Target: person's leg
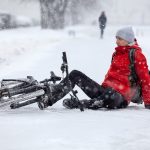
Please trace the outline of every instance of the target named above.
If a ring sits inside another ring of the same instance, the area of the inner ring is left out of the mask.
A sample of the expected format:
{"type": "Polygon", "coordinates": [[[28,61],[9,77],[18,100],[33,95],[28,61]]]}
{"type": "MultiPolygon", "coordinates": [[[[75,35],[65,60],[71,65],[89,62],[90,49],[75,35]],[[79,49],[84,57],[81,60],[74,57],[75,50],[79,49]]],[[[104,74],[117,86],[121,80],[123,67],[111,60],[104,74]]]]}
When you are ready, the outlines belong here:
{"type": "Polygon", "coordinates": [[[110,109],[120,108],[124,108],[127,107],[128,103],[127,102],[122,95],[111,88],[106,88],[105,91],[102,96],[103,102],[103,107],[110,109]]]}
{"type": "Polygon", "coordinates": [[[103,101],[103,104],[100,102],[102,104],[100,104],[101,106],[99,107],[105,107],[110,109],[119,108],[124,108],[128,106],[127,102],[121,94],[111,88],[104,88],[100,85],[91,79],[81,72],[76,70],[75,70],[70,73],[69,78],[72,84],[72,88],[73,87],[76,85],[78,85],[83,91],[87,96],[91,98],[91,100],[85,102],[90,105],[87,105],[91,107],[91,105],[95,100],[97,101],[103,101]]]}
{"type": "Polygon", "coordinates": [[[102,27],[101,30],[101,38],[103,38],[104,29],[102,27]]]}
{"type": "MultiPolygon", "coordinates": [[[[81,101],[85,107],[85,108],[94,109],[100,108],[103,107],[110,109],[120,108],[124,108],[128,106],[127,102],[122,95],[111,88],[104,88],[100,85],[91,79],[81,72],[76,70],[74,70],[69,74],[69,78],[72,88],[76,85],[81,88],[86,95],[91,99],[89,100],[85,100],[81,101]]],[[[77,104],[76,104],[71,100],[68,99],[63,102],[64,105],[68,105],[71,108],[78,108],[77,104]]],[[[60,84],[64,86],[62,87],[66,87],[65,89],[67,89],[67,81],[66,77],[60,84]]],[[[71,90],[66,90],[66,92],[63,92],[61,98],[65,96],[71,90]]],[[[57,101],[59,100],[57,97],[57,101]]],[[[57,93],[56,95],[58,96],[57,93]]]]}
{"type": "Polygon", "coordinates": [[[74,70],[70,73],[69,78],[73,86],[71,87],[74,87],[76,85],[81,88],[84,93],[89,97],[92,98],[90,99],[96,98],[101,95],[104,91],[104,89],[105,88],[101,87],[101,85],[91,79],[87,76],[81,72],[76,70],[74,70]]]}
{"type": "Polygon", "coordinates": [[[103,32],[101,27],[100,32],[100,36],[101,40],[103,37],[102,32],[103,32]]]}

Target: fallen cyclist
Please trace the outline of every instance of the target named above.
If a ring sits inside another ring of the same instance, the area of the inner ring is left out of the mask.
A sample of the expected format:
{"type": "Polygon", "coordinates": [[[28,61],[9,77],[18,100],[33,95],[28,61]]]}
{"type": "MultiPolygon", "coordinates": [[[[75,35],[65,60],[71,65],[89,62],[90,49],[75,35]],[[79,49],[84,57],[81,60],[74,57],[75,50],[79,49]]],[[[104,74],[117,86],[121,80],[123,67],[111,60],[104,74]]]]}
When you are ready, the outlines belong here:
{"type": "Polygon", "coordinates": [[[112,61],[109,69],[102,84],[101,85],[91,79],[80,71],[76,70],[71,71],[69,75],[61,81],[58,85],[54,90],[52,98],[47,100],[48,101],[43,101],[45,108],[54,104],[61,99],[73,89],[76,85],[81,88],[86,95],[91,99],[89,100],[83,100],[79,102],[71,99],[66,99],[62,102],[64,106],[71,109],[75,108],[79,108],[80,104],[85,108],[95,108],[95,109],[104,107],[109,109],[126,108],[135,96],[143,100],[145,108],[150,109],[150,80],[148,68],[146,59],[141,49],[138,45],[135,39],[134,33],[131,27],[127,27],[121,29],[117,31],[116,36],[116,41],[117,47],[116,47],[112,57],[112,61]],[[134,49],[135,50],[133,55],[134,59],[134,65],[131,64],[130,51],[134,49]],[[136,80],[133,74],[132,68],[134,69],[137,77],[136,80]],[[67,82],[69,77],[69,83],[67,82]],[[139,89],[140,86],[140,91],[139,89]]]}

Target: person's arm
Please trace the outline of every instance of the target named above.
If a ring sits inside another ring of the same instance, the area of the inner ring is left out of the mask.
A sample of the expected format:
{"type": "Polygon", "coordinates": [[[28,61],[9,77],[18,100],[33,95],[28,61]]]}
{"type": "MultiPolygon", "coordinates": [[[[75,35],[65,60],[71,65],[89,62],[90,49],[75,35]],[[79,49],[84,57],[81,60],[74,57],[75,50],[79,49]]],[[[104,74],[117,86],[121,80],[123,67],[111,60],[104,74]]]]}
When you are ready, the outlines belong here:
{"type": "Polygon", "coordinates": [[[142,89],[142,95],[145,106],[145,108],[149,108],[150,110],[150,78],[147,62],[145,57],[142,53],[142,52],[137,50],[136,52],[135,50],[135,68],[137,75],[139,79],[140,84],[142,89]]]}

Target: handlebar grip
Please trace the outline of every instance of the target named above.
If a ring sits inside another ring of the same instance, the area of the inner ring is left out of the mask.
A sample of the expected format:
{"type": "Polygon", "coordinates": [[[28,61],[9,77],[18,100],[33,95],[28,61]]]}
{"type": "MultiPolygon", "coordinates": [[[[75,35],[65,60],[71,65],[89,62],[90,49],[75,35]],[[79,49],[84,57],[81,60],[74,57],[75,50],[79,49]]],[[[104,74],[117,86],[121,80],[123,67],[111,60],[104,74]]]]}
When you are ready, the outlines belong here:
{"type": "Polygon", "coordinates": [[[62,56],[63,62],[67,64],[68,63],[67,60],[66,52],[63,52],[63,58],[62,56]]]}

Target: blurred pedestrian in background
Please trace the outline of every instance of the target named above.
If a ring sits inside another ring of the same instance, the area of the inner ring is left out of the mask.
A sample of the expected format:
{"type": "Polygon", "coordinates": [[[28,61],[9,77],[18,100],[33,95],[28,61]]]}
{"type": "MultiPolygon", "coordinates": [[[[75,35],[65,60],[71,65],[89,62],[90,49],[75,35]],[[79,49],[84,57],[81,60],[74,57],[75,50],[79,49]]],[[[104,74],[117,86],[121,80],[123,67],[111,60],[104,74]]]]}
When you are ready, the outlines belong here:
{"type": "Polygon", "coordinates": [[[104,30],[106,26],[107,18],[104,11],[102,11],[98,19],[99,23],[100,33],[100,38],[103,38],[104,30]]]}

